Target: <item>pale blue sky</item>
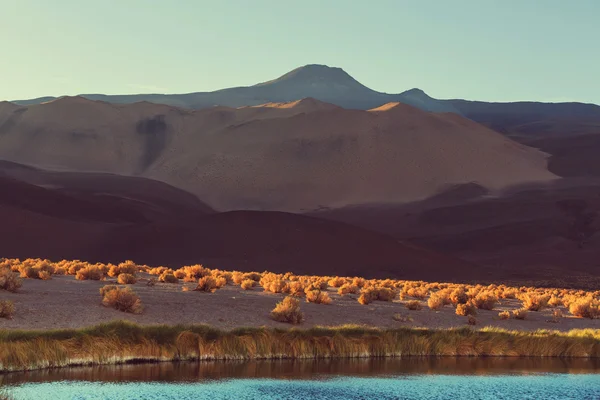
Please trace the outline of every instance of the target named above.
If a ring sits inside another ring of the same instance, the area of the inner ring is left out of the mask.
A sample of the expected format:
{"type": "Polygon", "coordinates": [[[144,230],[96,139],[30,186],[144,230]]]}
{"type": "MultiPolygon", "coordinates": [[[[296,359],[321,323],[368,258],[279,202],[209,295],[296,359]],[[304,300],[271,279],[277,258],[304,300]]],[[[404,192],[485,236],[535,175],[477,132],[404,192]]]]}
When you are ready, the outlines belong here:
{"type": "Polygon", "coordinates": [[[256,0],[0,0],[0,78],[0,99],[21,99],[50,95],[89,93],[119,94],[152,92],[182,93],[253,84],[272,79],[302,65],[315,63],[341,67],[362,83],[376,90],[395,93],[417,86],[437,98],[461,98],[500,101],[523,100],[600,102],[600,0],[405,0],[310,0],[278,1],[256,0]]]}

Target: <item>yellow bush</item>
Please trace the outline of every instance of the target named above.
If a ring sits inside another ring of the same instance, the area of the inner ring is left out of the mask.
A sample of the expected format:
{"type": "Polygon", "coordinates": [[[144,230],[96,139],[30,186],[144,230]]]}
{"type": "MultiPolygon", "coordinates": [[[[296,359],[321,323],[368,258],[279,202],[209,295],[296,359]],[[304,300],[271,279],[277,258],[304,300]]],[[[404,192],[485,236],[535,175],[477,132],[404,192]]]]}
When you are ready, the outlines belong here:
{"type": "Polygon", "coordinates": [[[6,290],[12,292],[16,292],[22,285],[22,281],[19,277],[17,273],[12,271],[9,267],[4,267],[0,269],[0,289],[6,290]]]}
{"type": "Polygon", "coordinates": [[[218,288],[216,280],[211,276],[206,276],[198,280],[198,284],[194,291],[200,291],[214,293],[218,288]]]}
{"type": "Polygon", "coordinates": [[[421,310],[422,308],[421,302],[417,300],[410,300],[405,303],[405,307],[410,310],[421,310]]]}
{"type": "Polygon", "coordinates": [[[160,282],[169,283],[175,283],[175,284],[179,282],[179,280],[175,274],[167,271],[165,272],[164,272],[159,276],[159,280],[160,282]]]}
{"type": "Polygon", "coordinates": [[[343,278],[339,277],[335,277],[331,279],[330,279],[328,283],[328,285],[335,288],[339,288],[340,287],[346,283],[346,280],[343,278]]]}
{"type": "Polygon", "coordinates": [[[464,304],[457,304],[455,312],[458,315],[464,316],[471,315],[476,315],[477,313],[475,305],[470,302],[468,302],[464,304]]]}
{"type": "Polygon", "coordinates": [[[0,300],[0,318],[11,319],[12,319],[13,315],[14,315],[15,309],[14,305],[12,301],[4,300],[0,300]]]}
{"type": "Polygon", "coordinates": [[[240,285],[243,290],[251,290],[256,284],[257,283],[253,280],[249,279],[246,279],[242,281],[240,285]]]}
{"type": "Polygon", "coordinates": [[[493,309],[498,301],[498,298],[493,294],[489,292],[479,292],[472,300],[474,305],[479,309],[489,310],[493,310],[493,309]]]}
{"type": "Polygon", "coordinates": [[[512,313],[515,319],[523,320],[526,319],[526,318],[528,314],[528,310],[524,309],[516,309],[518,310],[513,310],[512,313]]]}
{"type": "Polygon", "coordinates": [[[139,314],[143,309],[140,298],[129,288],[118,288],[113,285],[109,285],[101,289],[101,293],[103,296],[102,304],[107,307],[110,307],[120,311],[139,314]]]}
{"type": "Polygon", "coordinates": [[[464,288],[460,287],[455,289],[451,292],[449,297],[451,302],[456,305],[461,304],[466,304],[468,300],[468,296],[465,291],[464,288]]]}
{"type": "Polygon", "coordinates": [[[548,305],[548,301],[550,300],[550,296],[545,295],[541,295],[534,293],[527,293],[521,297],[522,303],[524,308],[529,311],[539,311],[548,305]]]}
{"type": "Polygon", "coordinates": [[[339,287],[338,292],[339,295],[343,296],[347,294],[358,294],[360,290],[358,286],[353,285],[349,283],[346,283],[339,287]]]}
{"type": "Polygon", "coordinates": [[[318,290],[313,290],[305,293],[306,295],[306,301],[311,303],[322,304],[330,304],[332,300],[331,299],[329,295],[325,292],[318,290]]]}
{"type": "Polygon", "coordinates": [[[135,275],[126,273],[122,273],[118,275],[117,282],[120,284],[135,284],[137,281],[135,275]]]}
{"type": "Polygon", "coordinates": [[[580,317],[594,319],[600,317],[600,303],[598,300],[591,297],[581,298],[570,303],[569,308],[570,313],[575,316],[580,317]]]}
{"type": "Polygon", "coordinates": [[[304,318],[304,316],[300,309],[300,305],[299,300],[293,297],[287,296],[282,301],[277,303],[275,308],[271,312],[271,318],[276,321],[294,324],[298,324],[302,322],[304,318]]]}
{"type": "Polygon", "coordinates": [[[113,277],[117,277],[121,274],[134,274],[138,271],[138,267],[132,260],[128,260],[124,262],[117,265],[111,265],[108,271],[108,276],[113,277]]]}
{"type": "Polygon", "coordinates": [[[84,267],[77,270],[75,276],[77,280],[100,280],[104,279],[104,273],[100,267],[93,265],[89,265],[84,267]]]}
{"type": "Polygon", "coordinates": [[[501,320],[505,320],[509,319],[511,314],[510,313],[509,311],[503,311],[498,314],[498,315],[501,320]]]}
{"type": "Polygon", "coordinates": [[[436,293],[432,293],[427,302],[428,307],[432,310],[437,310],[441,309],[444,305],[444,297],[439,295],[437,291],[436,293]]]}

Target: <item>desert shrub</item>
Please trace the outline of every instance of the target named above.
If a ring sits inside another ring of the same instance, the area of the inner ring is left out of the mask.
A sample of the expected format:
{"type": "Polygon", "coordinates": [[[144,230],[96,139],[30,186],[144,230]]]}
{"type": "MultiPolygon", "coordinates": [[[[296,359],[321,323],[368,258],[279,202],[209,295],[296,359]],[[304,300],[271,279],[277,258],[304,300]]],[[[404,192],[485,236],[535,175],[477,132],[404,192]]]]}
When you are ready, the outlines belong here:
{"type": "Polygon", "coordinates": [[[249,279],[246,279],[241,282],[240,287],[244,290],[251,290],[256,284],[257,283],[253,280],[249,279]]]}
{"type": "Polygon", "coordinates": [[[352,279],[352,285],[357,287],[362,288],[366,285],[366,281],[364,278],[356,277],[352,279]]]}
{"type": "Polygon", "coordinates": [[[20,278],[36,279],[47,280],[51,279],[51,275],[54,273],[54,269],[53,265],[49,262],[45,260],[35,260],[29,259],[21,264],[13,267],[13,269],[17,268],[20,273],[20,278]]]}
{"type": "Polygon", "coordinates": [[[244,273],[243,277],[245,278],[243,279],[250,279],[255,281],[258,282],[261,280],[262,276],[262,274],[255,272],[247,272],[249,273],[244,273]]]}
{"type": "Polygon", "coordinates": [[[142,312],[143,309],[140,298],[129,288],[120,288],[113,285],[107,285],[112,287],[102,292],[106,287],[102,288],[101,291],[103,298],[102,303],[104,306],[113,308],[120,311],[138,314],[142,312]]]}
{"type": "Polygon", "coordinates": [[[498,314],[498,315],[501,320],[505,320],[510,319],[510,315],[511,315],[509,311],[503,311],[498,314]]]}
{"type": "Polygon", "coordinates": [[[489,292],[479,292],[472,300],[474,305],[479,309],[489,310],[493,310],[493,309],[498,301],[498,298],[493,294],[489,292]]]}
{"type": "Polygon", "coordinates": [[[391,289],[383,287],[374,287],[370,286],[368,287],[364,287],[361,291],[358,300],[359,303],[365,305],[370,303],[375,300],[384,301],[392,301],[397,294],[391,289]]]}
{"type": "Polygon", "coordinates": [[[548,301],[548,305],[552,307],[556,307],[563,306],[563,302],[561,298],[555,295],[552,295],[548,301]]]}
{"type": "Polygon", "coordinates": [[[423,287],[410,287],[406,292],[407,295],[416,299],[422,300],[426,299],[428,295],[428,291],[427,288],[423,287]]]}
{"type": "Polygon", "coordinates": [[[309,291],[305,293],[306,295],[306,301],[311,303],[322,304],[330,304],[332,301],[329,295],[325,292],[318,290],[312,290],[314,291],[309,291]]]}
{"type": "Polygon", "coordinates": [[[122,273],[118,275],[117,282],[120,284],[135,284],[137,281],[135,275],[126,273],[122,273]]]}
{"type": "Polygon", "coordinates": [[[358,300],[357,300],[360,304],[365,305],[370,304],[374,300],[372,296],[371,297],[370,292],[365,292],[363,291],[358,298],[358,300]]]}
{"type": "Polygon", "coordinates": [[[429,298],[427,302],[428,307],[432,310],[437,310],[441,309],[444,305],[444,297],[438,295],[438,292],[432,294],[429,298]]]}
{"type": "Polygon", "coordinates": [[[17,273],[12,271],[9,267],[4,267],[0,269],[0,289],[6,290],[12,292],[16,292],[22,285],[22,281],[17,273]]]}
{"type": "Polygon", "coordinates": [[[227,278],[224,276],[218,276],[214,278],[215,280],[215,284],[217,289],[219,289],[223,287],[227,284],[227,278]]]}
{"type": "Polygon", "coordinates": [[[422,308],[421,302],[417,300],[410,300],[405,303],[405,307],[410,310],[421,310],[422,308]]]}
{"type": "Polygon", "coordinates": [[[269,279],[261,279],[260,283],[263,288],[265,292],[280,293],[284,293],[288,291],[287,282],[283,279],[279,277],[269,279]]]}
{"type": "Polygon", "coordinates": [[[302,323],[304,316],[300,309],[300,304],[299,300],[293,297],[287,296],[282,301],[277,303],[275,307],[271,312],[271,318],[276,321],[294,324],[302,323]]]}
{"type": "Polygon", "coordinates": [[[515,319],[523,320],[526,319],[526,318],[528,314],[528,310],[524,309],[516,309],[518,310],[513,310],[512,313],[515,319]]]}
{"type": "Polygon", "coordinates": [[[339,288],[337,293],[342,296],[343,296],[347,294],[358,294],[360,290],[358,286],[353,285],[349,283],[346,283],[339,287],[339,288]]]}
{"type": "Polygon", "coordinates": [[[464,304],[459,303],[456,307],[455,313],[462,316],[473,315],[473,316],[477,314],[477,310],[476,306],[472,303],[468,302],[464,304]]]}
{"type": "Polygon", "coordinates": [[[101,268],[95,265],[89,265],[84,267],[77,270],[75,276],[77,280],[100,280],[104,279],[104,273],[101,268]]]}
{"type": "Polygon", "coordinates": [[[128,260],[124,262],[117,265],[111,265],[108,271],[108,276],[113,277],[117,277],[121,274],[128,274],[135,275],[136,272],[138,272],[138,267],[132,260],[128,260]]]}
{"type": "Polygon", "coordinates": [[[523,303],[523,307],[529,311],[539,311],[545,307],[547,307],[550,296],[545,295],[541,295],[534,293],[528,293],[520,297],[523,303]]]}
{"type": "Polygon", "coordinates": [[[300,297],[304,296],[305,292],[304,284],[302,282],[298,281],[288,283],[285,288],[286,292],[287,293],[292,296],[299,297],[300,297]]]}
{"type": "Polygon", "coordinates": [[[170,272],[164,272],[159,276],[159,280],[160,282],[171,283],[177,283],[180,281],[179,280],[175,274],[170,272]]]}
{"type": "Polygon", "coordinates": [[[466,304],[468,300],[468,296],[465,291],[464,288],[460,287],[451,291],[450,295],[449,296],[451,302],[456,305],[461,304],[466,304]]]}
{"type": "MultiPolygon", "coordinates": [[[[211,275],[211,271],[201,265],[193,265],[191,266],[186,266],[177,270],[184,273],[183,278],[182,278],[184,282],[197,282],[201,278],[211,275]]],[[[178,277],[181,276],[179,272],[176,276],[178,277]]]]}
{"type": "Polygon", "coordinates": [[[48,271],[39,271],[38,274],[38,278],[42,280],[50,280],[52,276],[48,271]]]}
{"type": "Polygon", "coordinates": [[[587,297],[585,298],[577,299],[569,304],[569,312],[573,315],[579,317],[588,318],[592,319],[600,317],[600,302],[592,297],[587,297]]]}
{"type": "Polygon", "coordinates": [[[477,320],[475,316],[471,315],[468,315],[467,321],[468,325],[472,325],[473,326],[477,324],[477,320]]]}
{"type": "Polygon", "coordinates": [[[346,283],[346,279],[339,277],[334,277],[328,281],[328,285],[335,288],[339,288],[340,287],[346,283]]]}
{"type": "Polygon", "coordinates": [[[160,275],[164,273],[165,271],[169,270],[168,268],[163,266],[158,266],[160,267],[157,267],[149,269],[148,273],[152,275],[160,275]]]}
{"type": "Polygon", "coordinates": [[[0,300],[0,318],[11,319],[12,319],[13,316],[15,311],[14,303],[12,301],[4,300],[0,300]]]}
{"type": "Polygon", "coordinates": [[[194,291],[198,291],[214,293],[218,288],[216,280],[211,276],[204,276],[198,280],[198,283],[194,291]]]}
{"type": "Polygon", "coordinates": [[[54,275],[66,275],[67,273],[67,271],[65,267],[55,267],[54,271],[54,275]]]}
{"type": "Polygon", "coordinates": [[[118,286],[114,285],[106,285],[99,289],[101,296],[103,296],[109,291],[118,289],[118,286]]]}
{"type": "Polygon", "coordinates": [[[186,275],[184,271],[180,269],[176,270],[170,270],[168,269],[164,271],[159,275],[172,275],[179,280],[182,279],[183,279],[187,276],[186,275]]]}
{"type": "Polygon", "coordinates": [[[231,278],[233,283],[236,285],[241,285],[245,279],[243,273],[238,271],[234,271],[232,274],[231,278]]]}

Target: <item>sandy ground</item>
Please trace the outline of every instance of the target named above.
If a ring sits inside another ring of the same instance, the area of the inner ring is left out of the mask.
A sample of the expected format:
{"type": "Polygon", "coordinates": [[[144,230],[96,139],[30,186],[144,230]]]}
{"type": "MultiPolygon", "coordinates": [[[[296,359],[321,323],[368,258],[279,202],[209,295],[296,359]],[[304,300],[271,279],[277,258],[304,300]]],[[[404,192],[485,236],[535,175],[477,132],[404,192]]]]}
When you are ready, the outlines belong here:
{"type": "MultiPolygon", "coordinates": [[[[83,327],[114,320],[127,320],[142,324],[207,324],[226,329],[243,326],[291,327],[291,325],[272,321],[268,314],[285,295],[264,293],[260,287],[247,292],[236,286],[227,286],[213,293],[182,291],[182,286],[195,287],[194,283],[165,284],[159,283],[152,287],[145,286],[150,275],[142,274],[137,284],[131,286],[140,297],[145,308],[141,315],[125,313],[102,306],[99,290],[104,285],[114,283],[114,279],[103,281],[78,281],[72,276],[55,276],[49,281],[25,279],[23,286],[18,293],[0,292],[0,300],[13,300],[17,312],[12,320],[0,319],[0,329],[42,329],[83,327]]],[[[339,296],[330,288],[330,295],[333,301],[329,306],[302,302],[300,307],[305,314],[305,321],[298,327],[325,326],[336,326],[344,324],[357,324],[369,326],[388,327],[410,326],[415,327],[442,328],[466,326],[467,318],[455,315],[453,306],[447,306],[439,311],[431,311],[423,301],[423,310],[409,311],[400,300],[392,302],[375,302],[368,305],[361,305],[356,301],[357,295],[339,296]],[[396,313],[413,319],[409,322],[398,322],[393,318],[396,313]]],[[[563,309],[564,317],[557,323],[549,322],[551,313],[549,309],[538,312],[530,312],[526,320],[500,320],[497,315],[500,311],[520,308],[519,302],[514,300],[504,300],[492,311],[479,310],[477,317],[479,327],[494,326],[509,329],[528,330],[543,329],[568,330],[576,328],[600,328],[600,321],[572,317],[563,309]]]]}

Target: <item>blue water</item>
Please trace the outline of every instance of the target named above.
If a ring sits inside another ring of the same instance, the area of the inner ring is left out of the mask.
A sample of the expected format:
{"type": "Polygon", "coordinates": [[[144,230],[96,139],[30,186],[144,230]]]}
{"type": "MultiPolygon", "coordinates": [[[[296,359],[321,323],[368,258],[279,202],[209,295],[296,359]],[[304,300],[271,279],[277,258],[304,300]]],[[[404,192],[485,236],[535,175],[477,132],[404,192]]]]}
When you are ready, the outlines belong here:
{"type": "Polygon", "coordinates": [[[522,359],[491,358],[429,358],[319,361],[289,361],[170,363],[67,368],[0,375],[0,400],[4,394],[15,400],[66,400],[70,399],[85,400],[222,399],[242,400],[246,399],[271,400],[301,399],[306,400],[362,399],[366,400],[387,399],[462,399],[470,400],[486,399],[600,399],[600,360],[522,359]]]}
{"type": "Polygon", "coordinates": [[[162,383],[143,382],[113,383],[70,381],[35,383],[26,383],[12,388],[11,395],[16,399],[49,400],[66,399],[141,400],[164,399],[224,399],[241,400],[248,399],[275,400],[298,399],[308,400],[359,399],[509,399],[600,399],[600,374],[534,374],[514,376],[509,375],[481,376],[425,375],[375,378],[348,377],[308,380],[236,379],[221,380],[198,383],[162,383]]]}

